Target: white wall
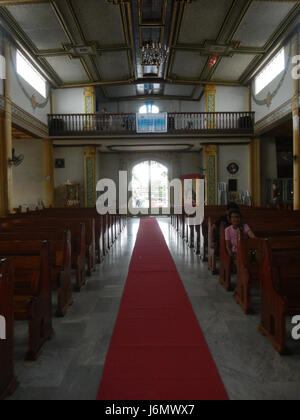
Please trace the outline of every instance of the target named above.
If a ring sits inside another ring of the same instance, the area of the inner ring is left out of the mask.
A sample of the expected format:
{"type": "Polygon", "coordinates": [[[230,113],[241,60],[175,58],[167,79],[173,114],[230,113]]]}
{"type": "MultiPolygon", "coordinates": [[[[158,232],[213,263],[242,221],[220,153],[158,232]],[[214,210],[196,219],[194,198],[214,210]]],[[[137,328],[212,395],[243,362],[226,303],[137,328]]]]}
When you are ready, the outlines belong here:
{"type": "Polygon", "coordinates": [[[84,183],[84,147],[54,147],[54,159],[65,159],[65,169],[54,169],[54,177],[55,187],[58,187],[65,183],[68,180],[78,183],[84,183]]]}
{"type": "Polygon", "coordinates": [[[240,87],[220,86],[216,86],[216,112],[245,112],[249,111],[249,91],[247,87],[240,87]]]}
{"type": "Polygon", "coordinates": [[[24,156],[24,162],[18,167],[13,168],[13,201],[12,206],[15,208],[21,206],[27,207],[34,209],[38,206],[40,199],[46,204],[45,180],[44,169],[44,148],[43,141],[39,140],[14,140],[13,145],[17,156],[23,154],[24,156]]]}
{"type": "MultiPolygon", "coordinates": [[[[149,159],[158,160],[170,166],[170,153],[162,153],[144,154],[140,153],[132,154],[112,154],[98,154],[98,179],[108,178],[114,180],[118,185],[118,176],[120,168],[120,163],[122,159],[129,160],[132,166],[136,162],[149,159]]],[[[200,174],[202,165],[202,153],[180,153],[178,154],[174,153],[178,158],[177,163],[173,169],[173,178],[182,176],[180,175],[200,174]]]]}
{"type": "Polygon", "coordinates": [[[222,145],[218,147],[218,182],[225,182],[228,184],[229,179],[238,179],[238,191],[244,191],[249,190],[249,149],[248,145],[222,145]],[[240,170],[237,175],[231,176],[227,170],[228,165],[234,161],[238,163],[240,167],[240,170]]]}
{"type": "MultiPolygon", "coordinates": [[[[195,101],[187,102],[189,101],[169,100],[153,100],[153,103],[158,106],[161,112],[200,112],[200,101],[195,101]]],[[[102,104],[109,112],[124,113],[138,113],[140,108],[144,103],[144,101],[137,101],[134,100],[130,101],[108,102],[102,104]]]]}
{"type": "Polygon", "coordinates": [[[55,198],[55,206],[63,206],[65,202],[65,192],[64,185],[67,181],[71,181],[74,183],[80,183],[80,201],[82,206],[86,205],[85,204],[84,191],[84,147],[54,147],[54,159],[65,159],[65,169],[54,169],[55,198]]]}
{"type": "MultiPolygon", "coordinates": [[[[249,103],[249,92],[247,87],[235,87],[217,86],[216,107],[216,112],[243,112],[248,111],[249,103]]],[[[82,87],[72,89],[53,89],[52,100],[54,113],[84,113],[84,96],[82,87]]],[[[205,94],[200,101],[164,100],[151,100],[159,108],[161,112],[206,112],[205,94]]],[[[115,113],[138,113],[140,108],[146,101],[132,100],[130,101],[103,101],[98,103],[98,109],[106,108],[108,112],[115,113]]]]}
{"type": "Polygon", "coordinates": [[[202,174],[201,167],[202,169],[202,162],[201,153],[180,153],[179,158],[179,165],[180,171],[179,176],[186,175],[202,174]]]}
{"type": "MultiPolygon", "coordinates": [[[[247,87],[239,87],[217,86],[216,91],[216,112],[243,112],[248,111],[249,105],[249,91],[247,87]]],[[[205,96],[204,94],[200,101],[163,100],[153,100],[153,103],[158,106],[161,112],[206,112],[206,105],[205,96]]],[[[104,102],[100,103],[100,108],[105,107],[109,112],[116,113],[137,113],[142,105],[144,104],[144,101],[137,101],[133,100],[131,101],[119,101],[104,102]]]]}
{"type": "Polygon", "coordinates": [[[79,114],[85,113],[84,99],[84,95],[83,88],[72,88],[68,89],[52,89],[52,101],[53,113],[62,114],[79,114]]]}
{"type": "Polygon", "coordinates": [[[11,53],[12,57],[11,70],[12,68],[11,77],[11,98],[12,102],[45,124],[48,124],[47,116],[50,112],[50,96],[48,100],[43,97],[22,78],[16,74],[16,70],[15,65],[16,61],[15,57],[16,51],[15,47],[11,44],[11,53]],[[31,99],[34,94],[37,104],[43,104],[47,102],[46,106],[42,108],[34,107],[31,99]],[[26,96],[23,90],[24,89],[27,95],[26,96]]]}
{"type": "Polygon", "coordinates": [[[286,59],[289,63],[288,70],[282,85],[278,91],[276,95],[272,100],[270,106],[266,105],[262,105],[258,104],[254,101],[253,96],[258,100],[263,100],[267,98],[270,93],[272,94],[279,86],[283,75],[282,73],[278,76],[267,86],[257,95],[255,95],[255,84],[253,80],[252,85],[252,109],[256,114],[256,122],[260,120],[272,112],[283,104],[287,101],[291,99],[293,95],[293,80],[291,75],[292,69],[292,61],[289,57],[290,52],[290,43],[285,46],[286,54],[286,59]]]}

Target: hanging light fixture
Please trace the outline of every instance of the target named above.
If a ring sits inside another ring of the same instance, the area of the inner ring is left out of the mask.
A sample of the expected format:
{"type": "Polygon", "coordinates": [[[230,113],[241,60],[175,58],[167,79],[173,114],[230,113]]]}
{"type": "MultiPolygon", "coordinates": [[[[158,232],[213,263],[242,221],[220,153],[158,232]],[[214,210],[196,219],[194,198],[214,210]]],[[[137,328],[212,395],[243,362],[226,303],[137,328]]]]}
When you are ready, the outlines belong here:
{"type": "Polygon", "coordinates": [[[151,42],[143,46],[141,50],[142,54],[142,65],[145,66],[155,66],[160,67],[166,60],[170,52],[170,51],[169,47],[165,46],[158,42],[151,42]]]}

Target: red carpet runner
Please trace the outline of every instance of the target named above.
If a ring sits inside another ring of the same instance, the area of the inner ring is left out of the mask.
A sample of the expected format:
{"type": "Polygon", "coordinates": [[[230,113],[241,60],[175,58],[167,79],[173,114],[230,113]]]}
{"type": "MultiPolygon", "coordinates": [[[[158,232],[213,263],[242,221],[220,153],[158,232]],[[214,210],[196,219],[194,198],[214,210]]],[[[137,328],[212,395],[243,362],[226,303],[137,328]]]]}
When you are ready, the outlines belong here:
{"type": "Polygon", "coordinates": [[[187,295],[159,226],[155,219],[146,219],[141,222],[116,325],[108,353],[98,397],[99,400],[226,400],[228,397],[187,295]]]}

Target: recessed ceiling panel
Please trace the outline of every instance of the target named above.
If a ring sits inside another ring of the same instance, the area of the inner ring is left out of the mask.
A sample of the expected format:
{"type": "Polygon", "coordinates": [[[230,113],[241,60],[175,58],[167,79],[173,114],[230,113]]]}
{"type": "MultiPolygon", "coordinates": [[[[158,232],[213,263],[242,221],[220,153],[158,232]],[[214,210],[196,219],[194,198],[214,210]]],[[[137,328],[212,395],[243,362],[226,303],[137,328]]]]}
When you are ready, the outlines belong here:
{"type": "Polygon", "coordinates": [[[188,4],[185,10],[179,39],[179,43],[185,43],[200,44],[207,39],[216,39],[231,5],[233,1],[229,0],[199,0],[188,4]]]}
{"type": "Polygon", "coordinates": [[[50,4],[43,3],[45,4],[29,4],[8,6],[6,8],[16,21],[21,28],[35,45],[40,50],[44,50],[62,48],[62,44],[68,42],[68,39],[59,22],[50,4]]]}
{"type": "Polygon", "coordinates": [[[234,37],[235,40],[240,41],[243,46],[263,47],[265,45],[284,19],[296,4],[296,2],[286,1],[254,1],[245,16],[237,32],[234,37]]]}
{"type": "Polygon", "coordinates": [[[162,21],[163,13],[163,0],[142,0],[142,8],[141,6],[142,12],[142,22],[158,22],[162,21]]]}
{"type": "Polygon", "coordinates": [[[67,56],[61,56],[57,57],[51,57],[45,58],[64,83],[73,82],[87,81],[88,77],[81,63],[80,59],[71,59],[67,56]]]}
{"type": "Polygon", "coordinates": [[[215,73],[214,72],[213,80],[230,81],[238,81],[246,69],[255,57],[254,55],[247,55],[237,54],[233,57],[227,57],[222,59],[215,73]]]}
{"type": "Polygon", "coordinates": [[[128,62],[127,53],[122,51],[115,52],[103,53],[97,59],[98,68],[102,78],[106,80],[119,80],[128,79],[130,74],[128,62]]]}
{"type": "Polygon", "coordinates": [[[172,74],[184,79],[189,78],[199,78],[206,62],[207,61],[207,57],[200,56],[199,52],[190,52],[178,51],[175,53],[175,57],[174,64],[172,70],[172,74]]]}
{"type": "Polygon", "coordinates": [[[111,3],[101,0],[72,0],[76,15],[82,27],[85,37],[89,41],[98,41],[102,46],[107,45],[115,45],[125,44],[125,40],[122,25],[122,21],[119,7],[111,3]]]}

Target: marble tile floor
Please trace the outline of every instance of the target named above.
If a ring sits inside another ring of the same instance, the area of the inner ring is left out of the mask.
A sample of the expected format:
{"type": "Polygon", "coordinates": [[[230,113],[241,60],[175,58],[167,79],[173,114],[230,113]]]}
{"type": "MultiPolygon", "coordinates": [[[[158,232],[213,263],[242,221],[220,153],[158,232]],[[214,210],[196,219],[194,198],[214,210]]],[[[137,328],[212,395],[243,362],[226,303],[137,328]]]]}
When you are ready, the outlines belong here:
{"type": "MultiPolygon", "coordinates": [[[[99,266],[80,294],[74,294],[74,304],[64,319],[54,319],[55,338],[46,344],[39,360],[35,362],[25,362],[24,357],[27,346],[27,326],[17,321],[15,331],[15,349],[16,371],[20,386],[10,400],[95,400],[100,382],[106,356],[116,320],[138,227],[139,219],[132,219],[104,262],[99,266]]],[[[161,227],[197,317],[231,400],[279,400],[300,399],[300,343],[288,341],[294,355],[286,357],[280,357],[267,339],[258,333],[259,317],[259,304],[258,293],[254,292],[255,314],[246,317],[233,299],[232,293],[227,293],[218,283],[218,277],[210,274],[206,266],[183,242],[171,227],[168,219],[159,219],[161,227]]]]}

